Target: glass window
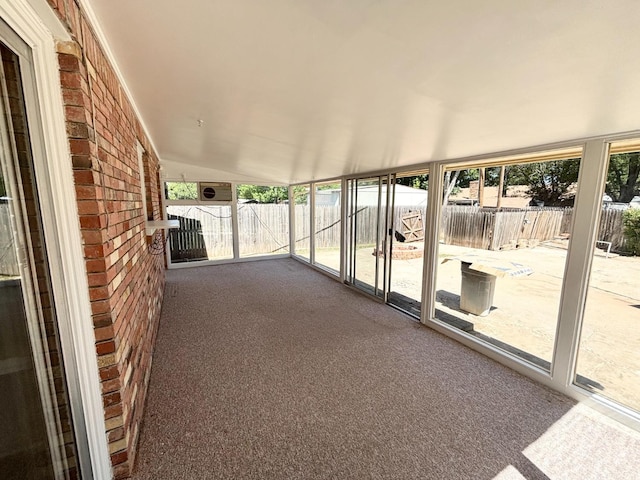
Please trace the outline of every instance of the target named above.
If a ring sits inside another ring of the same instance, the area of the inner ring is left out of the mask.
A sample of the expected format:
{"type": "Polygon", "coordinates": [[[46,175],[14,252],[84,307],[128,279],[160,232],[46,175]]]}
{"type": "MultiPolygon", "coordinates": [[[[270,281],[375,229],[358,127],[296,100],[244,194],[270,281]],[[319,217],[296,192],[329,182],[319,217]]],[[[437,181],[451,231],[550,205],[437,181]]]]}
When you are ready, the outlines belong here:
{"type": "Polygon", "coordinates": [[[229,259],[233,258],[233,238],[232,213],[230,205],[167,205],[167,219],[180,221],[180,229],[169,229],[169,243],[171,263],[181,263],[199,261],[229,259]]]}
{"type": "Polygon", "coordinates": [[[311,225],[309,196],[310,190],[310,184],[298,185],[293,187],[295,215],[295,241],[294,254],[310,262],[310,225],[311,225]]]}
{"type": "Polygon", "coordinates": [[[603,395],[640,412],[640,282],[640,179],[640,151],[611,155],[602,207],[583,320],[578,353],[575,384],[603,395]]]}
{"type": "Polygon", "coordinates": [[[531,162],[524,159],[519,163],[511,163],[502,168],[485,168],[481,166],[447,171],[445,175],[436,288],[436,313],[437,319],[523,359],[547,371],[551,366],[574,199],[576,191],[580,159],[572,159],[531,162]]]}
{"type": "Polygon", "coordinates": [[[238,185],[237,189],[238,209],[238,230],[239,252],[241,257],[276,254],[285,254],[289,252],[289,207],[287,203],[289,190],[285,187],[246,185],[238,185]]]}
{"type": "Polygon", "coordinates": [[[321,266],[325,267],[334,273],[339,274],[340,270],[340,258],[341,230],[342,226],[341,217],[341,182],[326,182],[315,184],[315,220],[314,263],[321,266]]]}
{"type": "Polygon", "coordinates": [[[165,182],[165,198],[168,200],[198,200],[198,184],[195,182],[165,182]]]}

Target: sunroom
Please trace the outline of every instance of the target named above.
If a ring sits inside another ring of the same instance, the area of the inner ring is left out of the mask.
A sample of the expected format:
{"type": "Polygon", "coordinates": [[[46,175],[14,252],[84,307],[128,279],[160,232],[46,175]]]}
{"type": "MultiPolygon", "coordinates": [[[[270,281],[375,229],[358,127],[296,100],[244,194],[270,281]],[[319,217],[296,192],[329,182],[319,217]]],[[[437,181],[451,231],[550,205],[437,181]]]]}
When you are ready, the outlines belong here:
{"type": "Polygon", "coordinates": [[[204,1],[0,0],[1,105],[0,276],[6,315],[0,345],[0,377],[6,391],[0,449],[0,465],[8,478],[455,478],[627,478],[640,468],[640,283],[640,42],[638,2],[427,2],[204,1]]]}

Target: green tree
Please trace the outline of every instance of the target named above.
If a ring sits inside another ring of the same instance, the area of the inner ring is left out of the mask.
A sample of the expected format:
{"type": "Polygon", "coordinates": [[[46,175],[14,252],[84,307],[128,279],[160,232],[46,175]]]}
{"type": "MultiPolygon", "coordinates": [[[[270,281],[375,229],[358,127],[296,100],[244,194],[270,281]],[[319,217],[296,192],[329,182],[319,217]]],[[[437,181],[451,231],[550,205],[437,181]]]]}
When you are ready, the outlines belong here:
{"type": "Polygon", "coordinates": [[[469,168],[471,169],[460,170],[458,174],[456,183],[455,184],[455,188],[468,188],[471,181],[475,181],[479,179],[479,169],[475,168],[469,168]]]}
{"type": "Polygon", "coordinates": [[[198,192],[197,183],[193,182],[166,182],[166,198],[170,200],[194,200],[198,198],[198,192]]]}
{"type": "Polygon", "coordinates": [[[640,152],[635,152],[611,155],[609,165],[607,181],[605,189],[606,193],[616,202],[629,203],[635,195],[640,195],[640,152]]]}
{"type": "Polygon", "coordinates": [[[516,185],[521,184],[528,185],[527,194],[549,206],[569,206],[573,204],[574,196],[569,189],[577,183],[580,159],[569,159],[567,160],[560,160],[512,165],[508,167],[505,173],[505,185],[516,185]]]}
{"type": "Polygon", "coordinates": [[[268,186],[248,185],[244,184],[242,185],[238,185],[237,190],[238,199],[255,200],[259,203],[282,203],[283,201],[288,199],[288,191],[287,187],[273,186],[268,186]]]}
{"type": "Polygon", "coordinates": [[[420,175],[401,177],[396,178],[396,184],[403,185],[418,189],[428,190],[428,174],[423,174],[425,175],[420,175]]]}
{"type": "MultiPolygon", "coordinates": [[[[288,200],[288,188],[280,186],[264,186],[244,184],[237,186],[237,193],[238,199],[253,200],[258,202],[267,204],[272,203],[282,203],[288,200]]],[[[293,189],[294,198],[296,203],[307,203],[308,191],[305,186],[294,186],[293,189]]]]}
{"type": "Polygon", "coordinates": [[[626,240],[626,247],[629,252],[634,255],[640,255],[640,209],[635,208],[631,208],[623,212],[623,229],[626,240]]]}

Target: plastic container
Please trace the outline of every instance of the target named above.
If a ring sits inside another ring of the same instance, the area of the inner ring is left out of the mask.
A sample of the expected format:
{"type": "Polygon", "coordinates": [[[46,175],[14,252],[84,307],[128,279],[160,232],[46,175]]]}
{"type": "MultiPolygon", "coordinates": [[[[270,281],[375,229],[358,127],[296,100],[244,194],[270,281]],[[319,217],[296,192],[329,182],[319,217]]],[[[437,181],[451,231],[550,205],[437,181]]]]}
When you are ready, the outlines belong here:
{"type": "Polygon", "coordinates": [[[461,283],[460,309],[478,316],[485,316],[489,314],[493,301],[495,289],[496,276],[470,269],[471,263],[465,262],[461,262],[461,274],[462,278],[461,283]]]}

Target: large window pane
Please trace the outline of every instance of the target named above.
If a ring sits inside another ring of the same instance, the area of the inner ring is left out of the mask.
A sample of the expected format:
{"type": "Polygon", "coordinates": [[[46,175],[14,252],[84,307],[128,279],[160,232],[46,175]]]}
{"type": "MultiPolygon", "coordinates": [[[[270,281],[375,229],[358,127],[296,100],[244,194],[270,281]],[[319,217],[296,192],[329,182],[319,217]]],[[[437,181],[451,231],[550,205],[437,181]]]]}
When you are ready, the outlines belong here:
{"type": "Polygon", "coordinates": [[[428,191],[428,175],[426,171],[409,175],[396,174],[392,200],[393,204],[393,236],[389,239],[391,243],[390,256],[390,272],[388,302],[419,318],[421,307],[422,281],[423,277],[424,230],[428,191]]]}
{"type": "Polygon", "coordinates": [[[317,265],[326,267],[337,274],[340,272],[340,235],[342,226],[341,217],[341,182],[328,182],[315,185],[315,240],[314,244],[315,250],[314,260],[317,265]]]}
{"type": "Polygon", "coordinates": [[[367,292],[377,296],[384,296],[385,251],[386,245],[385,241],[387,186],[387,176],[349,180],[349,263],[347,271],[347,281],[353,285],[367,292]]]}
{"type": "Polygon", "coordinates": [[[577,159],[531,162],[524,160],[520,163],[507,165],[504,170],[471,168],[446,172],[443,211],[440,228],[439,261],[436,289],[436,318],[544,369],[549,371],[552,359],[567,250],[570,234],[569,229],[580,163],[577,159]]]}
{"type": "Polygon", "coordinates": [[[293,186],[294,197],[295,219],[295,242],[294,253],[298,256],[309,261],[310,259],[310,225],[311,225],[309,196],[310,190],[310,184],[293,186]]]}
{"type": "Polygon", "coordinates": [[[176,219],[180,221],[180,229],[169,229],[169,243],[171,263],[179,263],[199,261],[229,259],[233,258],[233,232],[231,206],[227,205],[168,205],[167,210],[168,219],[176,219]]]}
{"type": "Polygon", "coordinates": [[[640,152],[611,155],[596,244],[586,302],[578,354],[576,383],[640,412],[640,181],[640,152]]]}
{"type": "Polygon", "coordinates": [[[289,252],[289,208],[286,202],[288,195],[287,188],[283,187],[248,185],[239,185],[237,189],[238,207],[238,230],[239,252],[241,257],[247,257],[261,255],[281,254],[289,252]]]}

